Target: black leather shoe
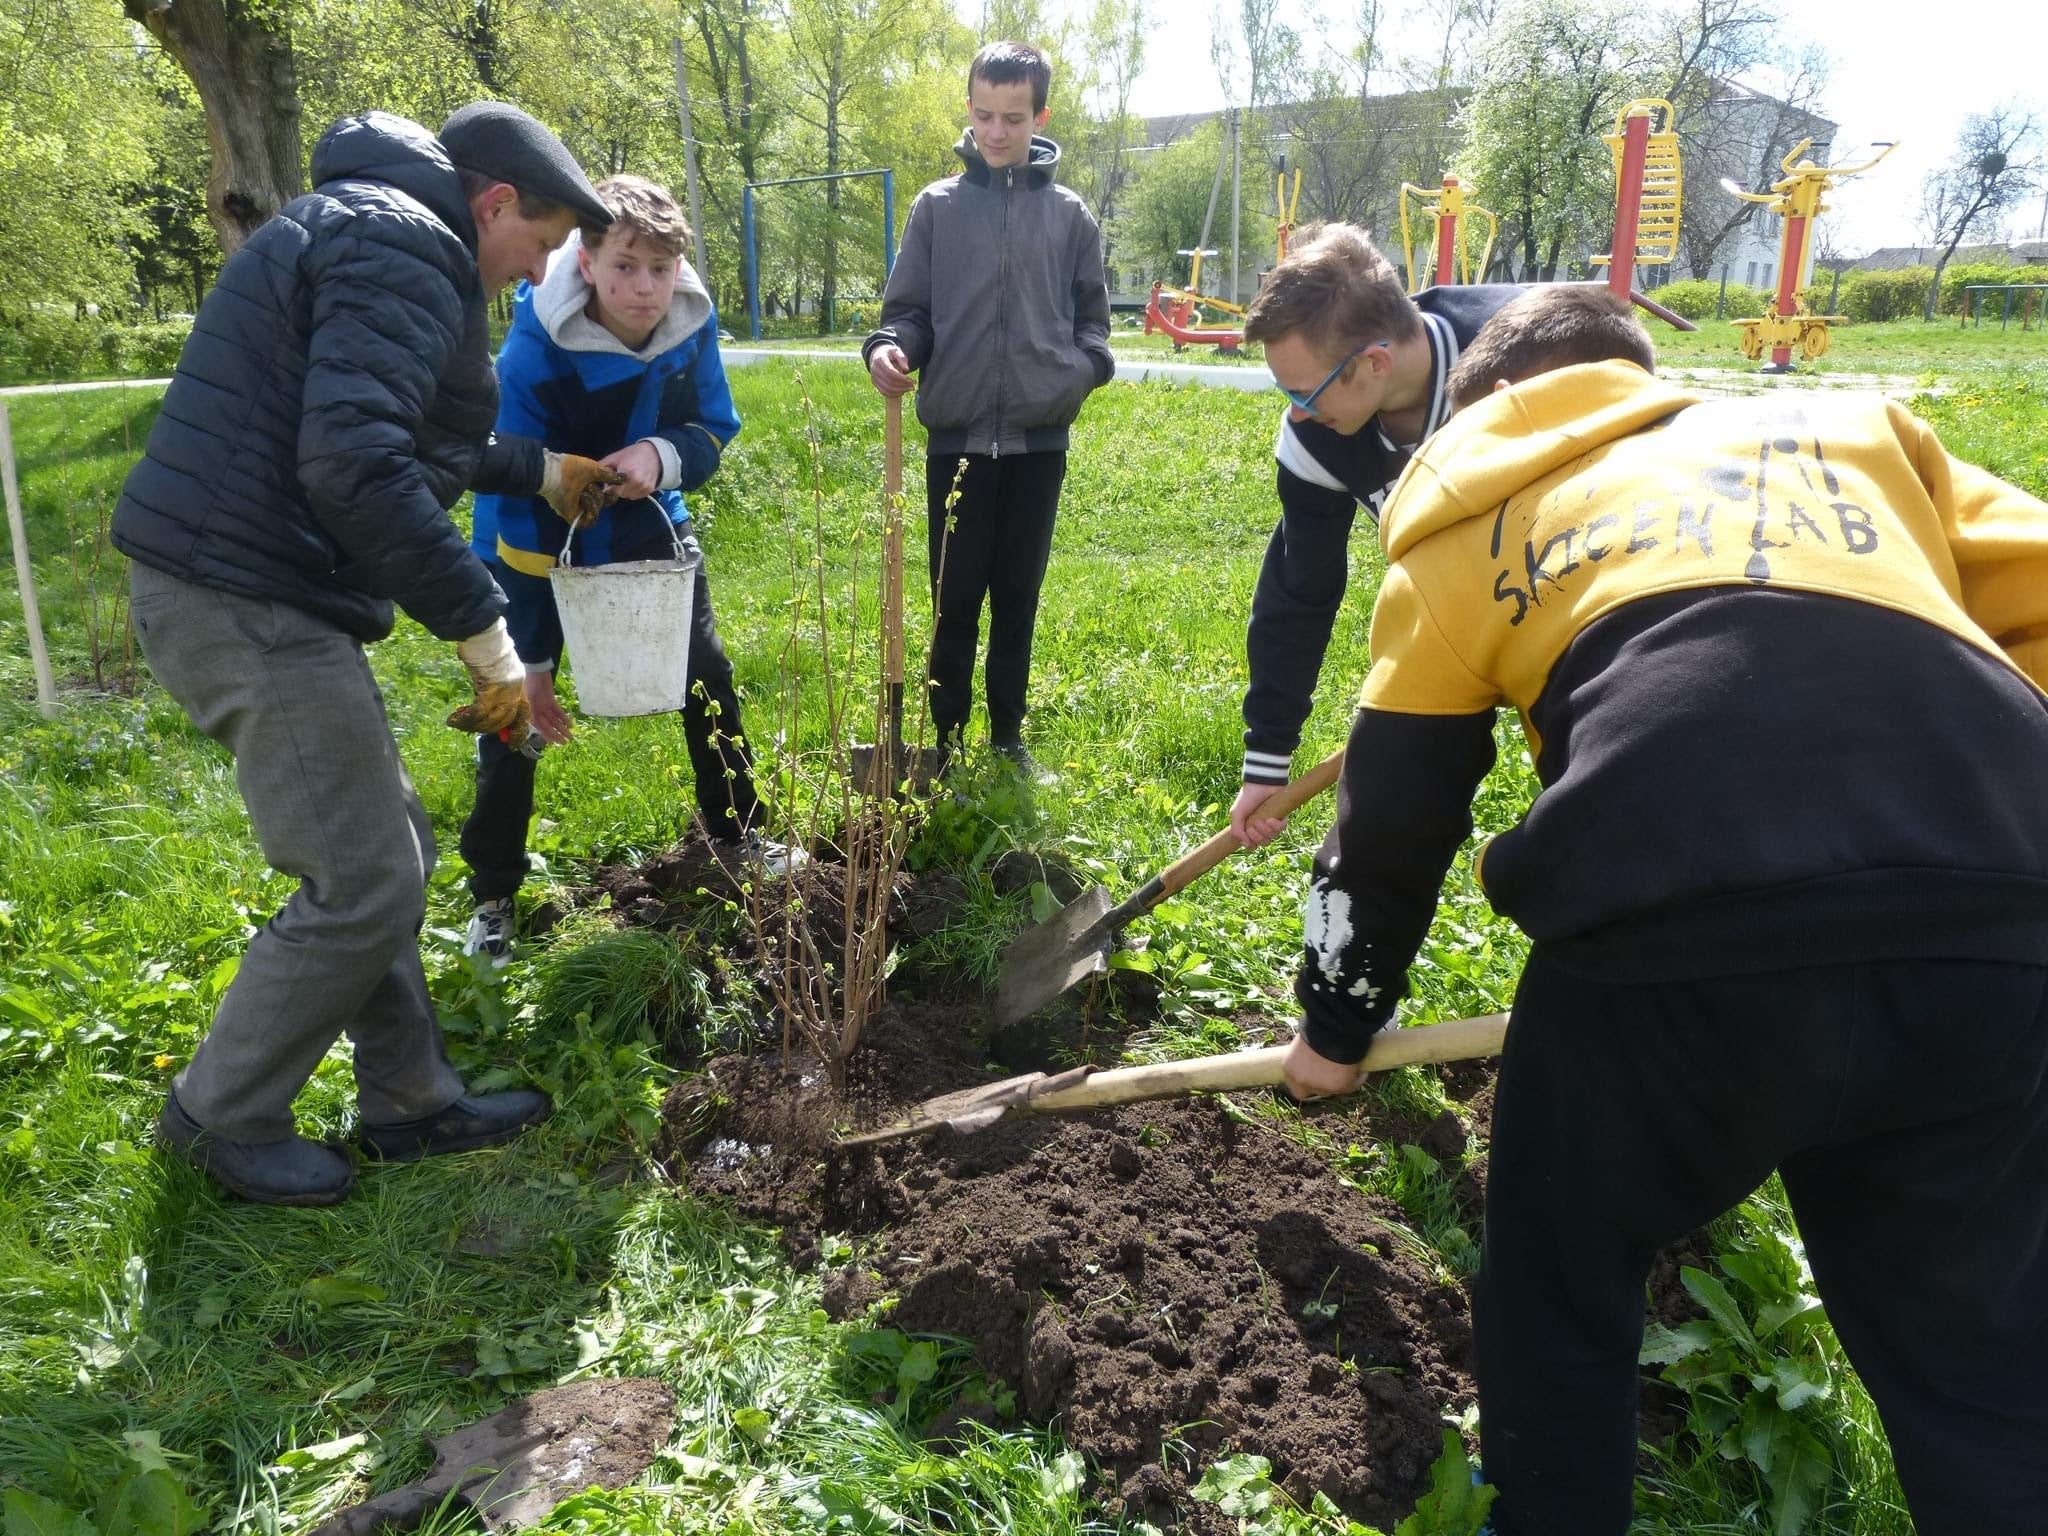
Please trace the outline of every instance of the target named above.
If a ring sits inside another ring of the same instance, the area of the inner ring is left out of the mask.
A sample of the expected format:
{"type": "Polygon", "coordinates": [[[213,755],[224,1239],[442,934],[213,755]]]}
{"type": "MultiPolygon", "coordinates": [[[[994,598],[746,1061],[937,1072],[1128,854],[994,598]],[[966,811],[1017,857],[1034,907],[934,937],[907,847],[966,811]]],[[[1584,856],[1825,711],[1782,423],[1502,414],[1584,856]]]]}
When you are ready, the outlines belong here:
{"type": "Polygon", "coordinates": [[[548,1118],[552,1105],[546,1094],[533,1090],[513,1090],[495,1094],[465,1095],[435,1114],[413,1121],[379,1125],[364,1123],[358,1142],[368,1157],[388,1162],[408,1162],[428,1156],[479,1149],[509,1142],[528,1128],[548,1118]]]}
{"type": "Polygon", "coordinates": [[[335,1147],[294,1135],[278,1141],[255,1143],[229,1141],[205,1130],[185,1112],[173,1093],[168,1096],[157,1126],[157,1146],[197,1168],[233,1194],[253,1202],[274,1205],[311,1207],[338,1204],[350,1194],[356,1178],[349,1159],[335,1147]]]}

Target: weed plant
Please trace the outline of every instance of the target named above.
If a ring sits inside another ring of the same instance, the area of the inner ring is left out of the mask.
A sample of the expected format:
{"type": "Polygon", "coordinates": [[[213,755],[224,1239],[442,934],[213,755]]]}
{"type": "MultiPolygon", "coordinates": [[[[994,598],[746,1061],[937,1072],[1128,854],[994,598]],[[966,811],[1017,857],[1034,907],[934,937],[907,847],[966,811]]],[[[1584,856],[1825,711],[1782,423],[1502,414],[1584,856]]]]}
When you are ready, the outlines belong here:
{"type": "MultiPolygon", "coordinates": [[[[30,540],[65,707],[40,720],[12,586],[0,594],[0,1491],[7,1530],[301,1530],[352,1497],[398,1485],[424,1469],[423,1436],[478,1417],[515,1392],[582,1373],[658,1372],[678,1388],[678,1445],[635,1490],[574,1500],[555,1526],[587,1533],[927,1529],[1069,1532],[1111,1529],[1080,1502],[1081,1470],[1053,1438],[1002,1415],[943,1444],[919,1440],[922,1424],[983,1391],[954,1345],[910,1339],[897,1356],[819,1311],[816,1279],[788,1270],[770,1239],[650,1177],[644,1149],[689,1032],[720,1028],[719,910],[669,940],[613,931],[599,915],[566,922],[502,978],[463,963],[453,936],[467,905],[457,861],[444,860],[429,890],[428,974],[457,1065],[473,1082],[540,1081],[563,1103],[557,1121],[513,1148],[368,1173],[357,1198],[328,1212],[234,1205],[148,1147],[167,1079],[192,1051],[248,937],[290,893],[250,839],[229,764],[146,679],[132,696],[94,686],[94,598],[73,583],[65,531],[116,490],[156,406],[150,392],[111,390],[12,401],[30,540]]],[[[1037,637],[1029,741],[1058,784],[981,794],[938,805],[907,857],[966,879],[969,917],[930,942],[938,956],[991,977],[1007,935],[1032,917],[1031,895],[997,896],[986,871],[1012,847],[1058,859],[1120,896],[1221,825],[1237,780],[1244,613],[1274,515],[1270,450],[1278,397],[1121,383],[1096,396],[1078,427],[1037,637]]],[[[806,506],[814,442],[826,579],[850,586],[880,479],[880,406],[856,367],[810,366],[808,413],[785,365],[734,370],[745,430],[696,506],[742,691],[764,701],[779,687],[791,599],[784,509],[806,506]]],[[[1157,1056],[1222,1049],[1287,1017],[1307,856],[1331,815],[1327,802],[1303,810],[1273,849],[1229,861],[1143,924],[1166,1011],[1141,1048],[1157,1056]]],[[[693,800],[678,721],[592,721],[540,764],[537,901],[603,862],[639,859],[681,835],[693,800]]],[[[1939,380],[1947,392],[1922,403],[1952,446],[2039,492],[2048,489],[2048,387],[2037,336],[1911,326],[1845,328],[1827,364],[1939,380]]],[[[439,723],[467,689],[446,647],[407,622],[372,654],[400,745],[445,849],[469,806],[471,744],[439,723]]],[[[1822,1349],[1832,1388],[1796,1408],[1829,1460],[1804,1530],[1814,1536],[1907,1536],[1875,1416],[1816,1320],[1796,1351],[1822,1349]]],[[[1460,858],[1415,975],[1412,1018],[1460,1017],[1506,1006],[1525,946],[1488,908],[1460,858]]],[[[1642,1531],[1765,1531],[1769,1481],[1698,1433],[1680,1436],[1640,1487],[1642,1531]]],[[[1300,761],[1340,746],[1365,659],[1365,624],[1381,563],[1361,529],[1353,583],[1322,676],[1300,761]]],[[[1506,719],[1476,815],[1483,832],[1510,825],[1532,788],[1520,732],[1506,719]]],[[[301,1130],[333,1137],[351,1130],[353,1083],[338,1052],[299,1100],[301,1130]]],[[[1428,1175],[1375,1148],[1375,1176],[1408,1180],[1412,1225],[1455,1274],[1459,1241],[1430,1223],[1428,1175]]],[[[1767,1197],[1744,1212],[1727,1245],[1787,1239],[1790,1218],[1767,1197]]],[[[815,751],[830,735],[819,706],[777,724],[776,750],[815,751]]],[[[928,594],[911,580],[910,634],[922,634],[928,594]]]]}

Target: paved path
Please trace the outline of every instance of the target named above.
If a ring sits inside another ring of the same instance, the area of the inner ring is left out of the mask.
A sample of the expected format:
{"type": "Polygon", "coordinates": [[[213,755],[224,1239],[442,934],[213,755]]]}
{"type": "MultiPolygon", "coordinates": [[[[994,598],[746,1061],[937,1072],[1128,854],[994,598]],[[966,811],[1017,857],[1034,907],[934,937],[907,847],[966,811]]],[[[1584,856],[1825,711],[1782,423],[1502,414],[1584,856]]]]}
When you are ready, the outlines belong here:
{"type": "MultiPolygon", "coordinates": [[[[1947,385],[1927,385],[1913,375],[1856,373],[1768,375],[1749,368],[1669,366],[1659,372],[1671,382],[1712,395],[1751,395],[1779,389],[1868,390],[1901,400],[1947,393],[1947,385]]],[[[1124,382],[1158,380],[1261,393],[1272,389],[1271,377],[1262,367],[1180,363],[1119,357],[1117,379],[1124,382]]],[[[723,348],[723,359],[730,368],[782,361],[859,363],[858,351],[815,348],[735,346],[723,348]]],[[[0,387],[0,398],[111,388],[161,388],[169,379],[149,379],[0,387]]]]}

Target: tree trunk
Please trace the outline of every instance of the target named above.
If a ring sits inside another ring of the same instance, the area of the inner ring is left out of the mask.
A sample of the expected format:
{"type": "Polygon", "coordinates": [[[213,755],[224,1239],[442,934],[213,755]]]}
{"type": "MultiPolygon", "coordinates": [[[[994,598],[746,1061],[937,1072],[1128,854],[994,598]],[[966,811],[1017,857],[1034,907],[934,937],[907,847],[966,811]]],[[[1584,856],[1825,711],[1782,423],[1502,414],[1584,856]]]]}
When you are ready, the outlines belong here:
{"type": "Polygon", "coordinates": [[[145,27],[184,69],[196,88],[204,108],[211,155],[206,211],[224,255],[232,252],[286,202],[305,188],[299,141],[300,106],[291,36],[281,8],[234,0],[123,0],[125,14],[145,27]]]}

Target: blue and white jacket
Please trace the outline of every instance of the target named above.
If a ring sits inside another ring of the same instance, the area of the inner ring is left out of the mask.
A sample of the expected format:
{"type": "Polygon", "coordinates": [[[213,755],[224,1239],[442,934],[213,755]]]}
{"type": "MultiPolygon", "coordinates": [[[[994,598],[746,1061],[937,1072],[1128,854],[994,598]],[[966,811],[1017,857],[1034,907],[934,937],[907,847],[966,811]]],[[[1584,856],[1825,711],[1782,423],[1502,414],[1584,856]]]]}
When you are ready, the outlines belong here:
{"type": "MultiPolygon", "coordinates": [[[[699,275],[682,261],[668,313],[642,348],[630,349],[586,312],[592,292],[576,261],[581,239],[572,233],[538,289],[522,283],[515,300],[513,320],[496,362],[501,398],[496,431],[540,439],[548,449],[599,458],[639,441],[649,442],[662,461],[662,478],[653,497],[609,503],[591,525],[575,533],[571,558],[582,566],[658,556],[671,546],[670,528],[691,518],[683,493],[701,486],[717,470],[725,447],[741,429],[720,356],[715,308],[699,275]]],[[[475,501],[472,548],[512,571],[542,577],[558,562],[570,528],[539,496],[478,495],[475,501]]],[[[554,614],[523,614],[524,598],[515,595],[508,622],[523,661],[540,668],[551,664],[559,633],[554,614]]],[[[526,590],[546,593],[546,583],[510,583],[526,590]]]]}

